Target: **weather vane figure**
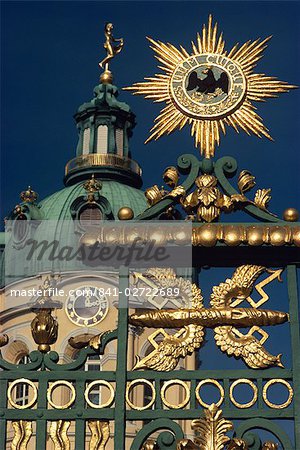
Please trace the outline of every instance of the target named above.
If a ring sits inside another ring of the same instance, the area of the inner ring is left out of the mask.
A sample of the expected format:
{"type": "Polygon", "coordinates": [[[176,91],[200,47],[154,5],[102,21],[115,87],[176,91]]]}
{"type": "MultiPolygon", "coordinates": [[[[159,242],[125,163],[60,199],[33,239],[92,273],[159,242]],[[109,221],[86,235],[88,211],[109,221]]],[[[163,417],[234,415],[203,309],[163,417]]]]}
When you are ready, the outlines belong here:
{"type": "Polygon", "coordinates": [[[106,50],[107,56],[99,63],[99,67],[104,68],[104,71],[100,78],[102,82],[112,82],[112,75],[109,69],[109,61],[116,55],[121,52],[122,48],[123,48],[124,42],[123,38],[114,38],[113,33],[113,23],[107,22],[104,29],[105,39],[104,47],[106,50]]]}

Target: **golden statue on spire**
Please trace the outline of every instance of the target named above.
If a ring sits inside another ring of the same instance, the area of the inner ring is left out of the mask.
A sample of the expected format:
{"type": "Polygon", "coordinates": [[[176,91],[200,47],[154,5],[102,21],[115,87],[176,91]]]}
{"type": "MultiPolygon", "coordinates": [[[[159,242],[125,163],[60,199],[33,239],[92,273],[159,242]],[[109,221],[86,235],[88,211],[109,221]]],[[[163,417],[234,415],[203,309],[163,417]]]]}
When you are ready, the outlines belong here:
{"type": "Polygon", "coordinates": [[[105,39],[104,47],[106,50],[107,56],[99,63],[99,67],[104,68],[104,72],[101,74],[100,81],[103,83],[111,83],[113,78],[111,73],[108,67],[110,60],[116,55],[121,52],[122,48],[123,48],[124,42],[123,38],[114,38],[112,31],[113,29],[113,23],[107,22],[104,29],[105,39]]]}

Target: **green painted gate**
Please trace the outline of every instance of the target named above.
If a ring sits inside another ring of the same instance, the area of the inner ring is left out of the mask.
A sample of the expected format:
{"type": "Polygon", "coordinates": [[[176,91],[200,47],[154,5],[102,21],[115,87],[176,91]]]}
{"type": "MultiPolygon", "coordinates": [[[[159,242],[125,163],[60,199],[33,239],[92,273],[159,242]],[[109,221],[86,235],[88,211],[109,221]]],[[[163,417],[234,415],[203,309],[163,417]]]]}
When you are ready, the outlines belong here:
{"type": "MultiPolygon", "coordinates": [[[[197,419],[204,416],[203,401],[199,403],[199,383],[212,383],[220,387],[225,396],[221,406],[225,419],[234,421],[234,437],[244,439],[244,447],[238,447],[237,441],[228,441],[228,449],[248,448],[254,450],[273,447],[265,447],[256,430],[264,430],[273,434],[272,441],[280,443],[284,450],[300,449],[300,358],[298,294],[296,269],[299,256],[294,245],[282,246],[253,246],[241,242],[237,245],[228,247],[226,243],[226,232],[237,229],[237,224],[226,223],[227,231],[223,230],[223,242],[203,245],[209,225],[196,222],[193,227],[193,268],[198,269],[208,265],[207,275],[215,267],[223,267],[228,278],[238,266],[256,264],[284,269],[287,277],[287,287],[282,303],[282,311],[289,311],[292,364],[286,368],[247,369],[193,370],[159,371],[146,369],[142,371],[127,371],[128,333],[128,299],[123,292],[129,285],[129,268],[121,268],[119,277],[120,294],[117,329],[103,334],[99,341],[99,348],[88,345],[80,351],[77,359],[68,364],[58,364],[58,353],[52,351],[44,353],[37,350],[30,353],[28,364],[14,365],[0,358],[0,448],[5,450],[9,427],[13,425],[14,435],[12,448],[28,449],[36,439],[35,449],[45,450],[50,442],[47,436],[49,426],[56,442],[56,449],[69,449],[68,436],[69,421],[74,429],[76,450],[106,448],[110,448],[113,438],[115,450],[126,449],[126,424],[133,421],[140,421],[144,424],[133,439],[130,450],[151,449],[203,448],[212,450],[222,448],[217,446],[206,447],[184,441],[184,434],[178,421],[197,419]],[[88,357],[104,353],[106,345],[113,340],[117,341],[117,354],[116,371],[86,372],[82,370],[88,357]],[[162,394],[165,384],[171,380],[179,385],[188,384],[188,400],[181,407],[175,404],[168,407],[162,394]],[[96,380],[105,385],[110,385],[111,397],[106,406],[99,408],[91,407],[87,400],[90,384],[96,380]],[[131,382],[148,384],[152,392],[152,401],[143,408],[132,407],[128,392],[131,382]],[[233,386],[242,382],[254,386],[255,400],[251,405],[246,407],[232,401],[233,386]],[[28,384],[33,395],[32,404],[21,407],[15,404],[11,392],[18,382],[28,384]],[[56,385],[63,385],[71,391],[69,406],[61,409],[51,403],[51,393],[56,385]],[[266,391],[274,382],[286,387],[288,395],[287,401],[277,405],[266,395],[266,391]],[[114,423],[114,436],[108,440],[108,423],[114,423]],[[33,424],[37,432],[31,437],[33,424]],[[287,430],[284,425],[288,420],[290,424],[287,430]]],[[[207,161],[197,162],[194,157],[190,157],[190,164],[184,162],[184,158],[179,160],[178,167],[185,165],[184,174],[189,167],[188,181],[185,186],[188,190],[199,173],[213,172],[207,161]]],[[[173,197],[162,200],[146,211],[144,219],[153,217],[176,203],[173,197]]],[[[269,227],[269,236],[280,231],[282,226],[291,235],[299,224],[288,224],[271,219],[265,227],[269,227]]],[[[214,168],[219,183],[226,188],[225,178],[217,161],[214,168]]],[[[220,223],[211,223],[208,232],[213,233],[220,227],[220,223]]],[[[238,224],[240,233],[242,228],[253,227],[253,224],[238,224]]]]}

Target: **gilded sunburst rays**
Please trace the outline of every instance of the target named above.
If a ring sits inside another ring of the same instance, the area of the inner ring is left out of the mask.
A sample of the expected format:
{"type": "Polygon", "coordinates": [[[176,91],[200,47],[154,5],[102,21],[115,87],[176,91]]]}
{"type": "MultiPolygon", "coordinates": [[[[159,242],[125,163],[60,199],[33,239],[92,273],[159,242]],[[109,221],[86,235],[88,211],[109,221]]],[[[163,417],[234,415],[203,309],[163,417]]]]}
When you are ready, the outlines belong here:
{"type": "Polygon", "coordinates": [[[206,157],[214,156],[215,147],[219,145],[221,133],[225,134],[227,126],[232,126],[237,133],[241,129],[250,135],[252,133],[260,138],[264,136],[272,140],[268,130],[263,124],[262,120],[255,110],[252,101],[263,101],[296,87],[264,74],[253,73],[253,70],[260,59],[270,37],[263,40],[248,41],[242,45],[235,45],[228,54],[225,49],[225,43],[222,33],[218,35],[217,23],[213,25],[212,16],[209,16],[208,25],[203,27],[201,36],[198,32],[196,41],[191,43],[192,49],[191,55],[181,46],[177,48],[169,43],[165,43],[148,38],[155,57],[159,62],[158,66],[164,73],[157,74],[153,77],[147,77],[144,82],[139,82],[125,89],[130,90],[137,95],[142,95],[155,102],[164,102],[166,105],[157,117],[149,137],[146,141],[156,140],[165,134],[169,134],[177,129],[181,129],[187,124],[191,124],[191,134],[194,138],[196,147],[200,148],[201,153],[206,157]]]}

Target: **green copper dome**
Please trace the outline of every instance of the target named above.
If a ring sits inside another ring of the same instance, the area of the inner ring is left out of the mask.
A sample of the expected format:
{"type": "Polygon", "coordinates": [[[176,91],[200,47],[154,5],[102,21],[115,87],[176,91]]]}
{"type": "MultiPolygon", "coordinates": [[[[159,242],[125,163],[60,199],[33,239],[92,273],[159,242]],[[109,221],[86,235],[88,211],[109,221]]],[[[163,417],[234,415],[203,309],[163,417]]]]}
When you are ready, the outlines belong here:
{"type": "Polygon", "coordinates": [[[84,222],[96,224],[101,228],[104,220],[111,221],[118,220],[118,214],[121,208],[120,218],[127,220],[137,217],[147,208],[147,202],[143,191],[139,190],[142,185],[142,171],[139,165],[132,157],[129,143],[135,123],[135,115],[127,104],[118,100],[118,88],[106,82],[94,87],[94,99],[81,105],[74,116],[78,133],[78,143],[75,157],[66,164],[64,181],[65,187],[38,202],[38,196],[30,187],[20,195],[21,201],[8,216],[7,230],[10,234],[10,240],[5,250],[6,271],[6,282],[11,282],[47,271],[73,271],[81,268],[80,261],[58,261],[50,257],[44,261],[34,255],[28,259],[28,246],[30,242],[45,243],[51,247],[57,241],[61,245],[77,248],[80,242],[80,236],[85,234],[84,222]]]}
{"type": "MultiPolygon", "coordinates": [[[[135,217],[147,208],[147,203],[143,191],[142,191],[130,186],[122,184],[116,181],[103,180],[102,183],[101,195],[107,199],[111,206],[113,214],[116,220],[118,212],[121,207],[128,206],[133,210],[135,217]]],[[[70,209],[71,205],[78,197],[86,194],[82,181],[54,193],[43,200],[39,204],[43,219],[44,220],[66,220],[71,219],[71,214],[70,209]]]]}

